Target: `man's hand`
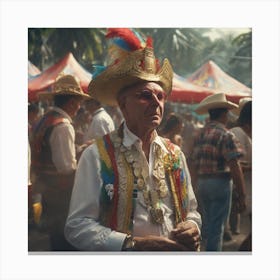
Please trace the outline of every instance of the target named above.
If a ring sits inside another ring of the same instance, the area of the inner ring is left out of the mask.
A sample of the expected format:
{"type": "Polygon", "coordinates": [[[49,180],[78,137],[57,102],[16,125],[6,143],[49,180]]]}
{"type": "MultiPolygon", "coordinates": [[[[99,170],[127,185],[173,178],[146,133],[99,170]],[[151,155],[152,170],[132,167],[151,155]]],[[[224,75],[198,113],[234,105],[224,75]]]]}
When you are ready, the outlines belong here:
{"type": "Polygon", "coordinates": [[[200,238],[199,231],[197,227],[193,222],[187,221],[186,222],[182,222],[178,224],[176,228],[171,231],[171,239],[180,243],[189,249],[187,250],[189,251],[197,251],[199,247],[200,243],[200,238]]]}
{"type": "Polygon", "coordinates": [[[140,237],[134,237],[133,239],[135,243],[134,247],[133,248],[134,251],[189,251],[189,249],[182,244],[168,238],[159,236],[149,235],[150,236],[140,237]]]}

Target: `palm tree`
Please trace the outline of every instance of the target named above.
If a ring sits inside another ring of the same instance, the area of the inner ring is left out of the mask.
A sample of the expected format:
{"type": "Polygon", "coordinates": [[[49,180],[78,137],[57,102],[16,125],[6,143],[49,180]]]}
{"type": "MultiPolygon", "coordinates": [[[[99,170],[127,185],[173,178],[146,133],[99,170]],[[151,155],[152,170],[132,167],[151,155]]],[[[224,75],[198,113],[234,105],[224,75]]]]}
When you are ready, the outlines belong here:
{"type": "Polygon", "coordinates": [[[237,49],[235,56],[236,54],[237,58],[234,58],[233,61],[237,59],[239,57],[250,57],[251,59],[252,51],[252,32],[250,31],[251,32],[241,34],[235,38],[234,39],[232,42],[234,44],[238,46],[238,51],[237,49]]]}
{"type": "Polygon", "coordinates": [[[200,64],[203,59],[201,55],[204,49],[209,43],[209,38],[202,36],[210,29],[204,28],[142,28],[141,31],[148,36],[151,36],[154,40],[154,46],[156,55],[161,59],[167,56],[170,60],[176,73],[186,76],[187,73],[191,73],[200,64]]]}
{"type": "Polygon", "coordinates": [[[104,50],[106,46],[104,32],[105,34],[105,29],[91,28],[48,28],[44,29],[38,28],[29,29],[29,59],[36,64],[41,66],[41,69],[45,68],[65,56],[68,52],[72,52],[76,59],[86,68],[90,71],[92,71],[92,63],[101,63],[104,59],[104,50]]]}
{"type": "Polygon", "coordinates": [[[48,47],[46,43],[46,40],[51,32],[51,30],[46,28],[29,28],[28,31],[28,59],[38,67],[42,70],[44,68],[45,60],[50,54],[49,48],[48,47]]]}
{"type": "Polygon", "coordinates": [[[69,52],[72,52],[76,59],[87,68],[90,68],[92,63],[98,61],[102,61],[103,57],[105,45],[104,31],[103,29],[77,28],[56,28],[49,37],[47,41],[47,45],[51,48],[52,52],[52,60],[61,58],[69,52]]]}
{"type": "MultiPolygon", "coordinates": [[[[212,42],[206,33],[212,28],[135,28],[143,37],[152,36],[154,43],[155,55],[161,60],[165,57],[169,58],[175,72],[185,77],[194,72],[196,69],[209,60],[213,60],[225,71],[247,85],[251,87],[251,60],[252,36],[251,32],[241,35],[236,38],[229,36],[223,37],[212,42]]],[[[107,51],[107,41],[105,38],[106,28],[29,28],[28,33],[28,59],[42,70],[62,57],[68,52],[72,52],[75,57],[88,71],[92,72],[92,64],[104,64],[107,51]]]]}
{"type": "Polygon", "coordinates": [[[252,74],[251,76],[252,70],[252,31],[249,32],[241,34],[235,38],[232,42],[236,47],[237,45],[237,49],[233,57],[230,62],[232,66],[234,72],[236,72],[236,76],[242,77],[243,81],[247,86],[252,87],[252,74]]]}

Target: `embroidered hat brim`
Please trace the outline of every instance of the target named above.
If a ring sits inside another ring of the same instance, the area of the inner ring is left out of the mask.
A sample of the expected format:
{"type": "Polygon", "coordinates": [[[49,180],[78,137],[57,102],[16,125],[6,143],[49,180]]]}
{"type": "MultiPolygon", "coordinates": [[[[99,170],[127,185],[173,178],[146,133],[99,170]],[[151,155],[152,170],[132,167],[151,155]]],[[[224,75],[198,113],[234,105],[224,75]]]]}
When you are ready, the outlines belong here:
{"type": "Polygon", "coordinates": [[[90,82],[88,89],[89,94],[94,98],[98,100],[102,103],[111,106],[118,106],[117,100],[117,96],[120,91],[125,88],[142,81],[158,83],[163,89],[168,96],[172,89],[173,69],[167,58],[164,60],[161,68],[157,70],[153,64],[149,67],[148,63],[155,64],[155,60],[152,49],[146,48],[144,49],[135,51],[122,60],[116,63],[111,65],[94,79],[90,82]],[[143,69],[143,63],[146,64],[143,69]]]}

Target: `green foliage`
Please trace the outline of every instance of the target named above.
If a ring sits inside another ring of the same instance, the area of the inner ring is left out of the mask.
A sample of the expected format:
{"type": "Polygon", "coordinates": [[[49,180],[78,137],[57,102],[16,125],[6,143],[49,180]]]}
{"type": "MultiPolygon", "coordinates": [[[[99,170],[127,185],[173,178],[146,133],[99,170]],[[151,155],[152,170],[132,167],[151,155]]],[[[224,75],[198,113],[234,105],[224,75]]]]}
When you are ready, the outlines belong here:
{"type": "MultiPolygon", "coordinates": [[[[144,36],[152,36],[154,43],[155,55],[160,59],[168,57],[176,73],[182,76],[186,77],[192,73],[208,60],[212,60],[222,68],[226,72],[234,77],[241,82],[251,87],[252,82],[251,78],[252,62],[251,58],[252,46],[252,33],[250,32],[240,35],[235,38],[230,35],[225,35],[219,39],[211,40],[207,34],[211,31],[211,28],[138,28],[137,31],[144,36]]],[[[92,64],[104,64],[106,55],[107,45],[105,37],[106,28],[29,28],[28,33],[28,57],[30,61],[43,70],[60,59],[68,52],[72,52],[76,59],[87,69],[92,72],[92,64]]]]}
{"type": "Polygon", "coordinates": [[[241,34],[235,38],[232,42],[233,45],[237,46],[237,49],[234,55],[234,56],[230,61],[231,66],[233,74],[236,78],[240,80],[240,79],[243,80],[243,83],[250,87],[252,87],[252,74],[251,76],[252,70],[252,33],[251,31],[247,33],[241,34]]]}
{"type": "Polygon", "coordinates": [[[38,65],[41,69],[49,66],[63,57],[69,52],[72,52],[74,56],[84,67],[90,71],[92,71],[92,63],[102,63],[105,57],[106,42],[105,41],[105,29],[81,28],[60,28],[36,29],[34,28],[29,30],[28,46],[29,60],[36,65],[38,65]]]}

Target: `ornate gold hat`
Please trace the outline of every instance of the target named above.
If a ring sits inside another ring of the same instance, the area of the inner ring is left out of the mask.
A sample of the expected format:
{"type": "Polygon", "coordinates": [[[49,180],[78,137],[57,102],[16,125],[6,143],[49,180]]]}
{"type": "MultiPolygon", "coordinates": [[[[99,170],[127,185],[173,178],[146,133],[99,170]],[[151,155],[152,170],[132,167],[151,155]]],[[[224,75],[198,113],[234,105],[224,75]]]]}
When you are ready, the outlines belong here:
{"type": "MultiPolygon", "coordinates": [[[[100,101],[101,103],[112,106],[117,106],[117,95],[122,89],[141,81],[154,82],[159,84],[168,96],[170,94],[172,87],[173,71],[168,59],[164,59],[162,67],[160,67],[156,58],[155,58],[150,37],[148,38],[145,45],[140,41],[133,46],[131,51],[124,50],[120,56],[120,52],[115,52],[113,56],[114,61],[100,74],[93,78],[89,85],[88,90],[89,94],[94,98],[100,101]]],[[[107,37],[115,37],[120,34],[120,29],[123,35],[125,31],[131,37],[134,35],[130,29],[118,28],[110,28],[107,37]]],[[[136,43],[137,39],[138,38],[134,38],[136,43]]]]}
{"type": "Polygon", "coordinates": [[[80,96],[87,99],[92,98],[87,94],[82,91],[79,81],[75,76],[71,75],[65,75],[64,73],[60,73],[58,77],[56,79],[52,89],[50,92],[45,92],[39,93],[39,96],[43,98],[44,97],[53,97],[59,95],[69,95],[80,96]]]}

